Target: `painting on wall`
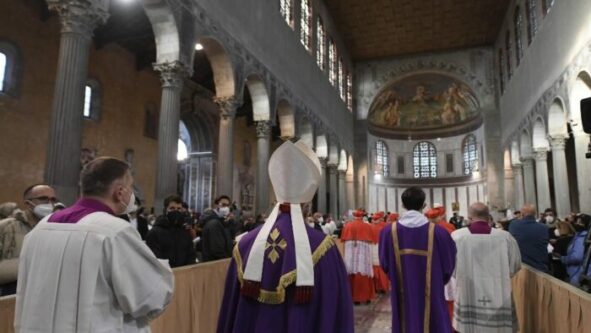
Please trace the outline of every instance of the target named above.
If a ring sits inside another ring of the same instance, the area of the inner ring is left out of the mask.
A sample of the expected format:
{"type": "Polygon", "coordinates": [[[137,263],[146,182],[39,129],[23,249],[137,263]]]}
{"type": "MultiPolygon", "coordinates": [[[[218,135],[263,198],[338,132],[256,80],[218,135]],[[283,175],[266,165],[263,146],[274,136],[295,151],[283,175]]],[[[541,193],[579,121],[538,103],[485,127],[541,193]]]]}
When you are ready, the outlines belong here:
{"type": "Polygon", "coordinates": [[[159,115],[157,107],[154,103],[146,103],[144,110],[145,115],[144,122],[144,136],[153,139],[158,140],[158,129],[159,115]]]}
{"type": "Polygon", "coordinates": [[[392,83],[383,89],[374,100],[370,108],[368,119],[371,126],[394,131],[423,130],[449,127],[469,122],[479,116],[479,103],[473,91],[464,83],[452,77],[436,73],[422,73],[406,77],[392,83]]]}

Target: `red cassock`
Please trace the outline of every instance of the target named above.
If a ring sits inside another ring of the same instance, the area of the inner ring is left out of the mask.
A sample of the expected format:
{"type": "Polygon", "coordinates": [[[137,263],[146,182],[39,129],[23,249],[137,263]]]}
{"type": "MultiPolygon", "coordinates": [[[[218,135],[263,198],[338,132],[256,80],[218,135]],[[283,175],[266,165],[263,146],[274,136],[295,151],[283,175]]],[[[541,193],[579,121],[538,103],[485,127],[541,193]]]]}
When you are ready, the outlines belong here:
{"type": "MultiPolygon", "coordinates": [[[[443,219],[442,219],[436,224],[447,230],[449,234],[456,230],[455,226],[443,219]]],[[[450,316],[451,320],[453,321],[454,301],[449,301],[448,299],[447,303],[450,316]]]]}
{"type": "Polygon", "coordinates": [[[351,287],[353,302],[364,302],[371,301],[375,296],[375,288],[373,279],[372,254],[372,245],[375,241],[375,239],[371,225],[364,222],[359,218],[345,224],[342,232],[341,239],[344,243],[345,247],[345,251],[344,258],[351,287]]]}
{"type": "Polygon", "coordinates": [[[375,242],[373,266],[375,291],[385,293],[390,290],[390,282],[388,277],[380,266],[379,263],[379,250],[378,245],[380,237],[381,232],[388,223],[382,221],[381,222],[375,223],[371,225],[375,242]]]}

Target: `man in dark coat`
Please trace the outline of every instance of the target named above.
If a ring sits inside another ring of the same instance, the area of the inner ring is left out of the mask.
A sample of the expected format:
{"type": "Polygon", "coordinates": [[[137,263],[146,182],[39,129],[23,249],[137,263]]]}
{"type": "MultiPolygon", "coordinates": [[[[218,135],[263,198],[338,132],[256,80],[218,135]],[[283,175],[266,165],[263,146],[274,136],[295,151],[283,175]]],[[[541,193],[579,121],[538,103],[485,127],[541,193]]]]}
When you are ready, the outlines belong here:
{"type": "Polygon", "coordinates": [[[192,240],[190,236],[186,231],[184,225],[186,218],[186,214],[182,212],[182,199],[176,195],[171,195],[164,200],[164,214],[158,217],[153,228],[148,233],[146,239],[146,243],[158,259],[168,259],[171,267],[175,267],[187,265],[195,264],[195,252],[192,240]]]}
{"type": "Polygon", "coordinates": [[[232,253],[234,237],[232,225],[233,221],[229,218],[230,214],[230,207],[231,201],[228,196],[222,195],[215,200],[215,205],[214,209],[205,212],[202,217],[200,223],[202,227],[201,237],[203,261],[212,261],[231,257],[232,253]]]}

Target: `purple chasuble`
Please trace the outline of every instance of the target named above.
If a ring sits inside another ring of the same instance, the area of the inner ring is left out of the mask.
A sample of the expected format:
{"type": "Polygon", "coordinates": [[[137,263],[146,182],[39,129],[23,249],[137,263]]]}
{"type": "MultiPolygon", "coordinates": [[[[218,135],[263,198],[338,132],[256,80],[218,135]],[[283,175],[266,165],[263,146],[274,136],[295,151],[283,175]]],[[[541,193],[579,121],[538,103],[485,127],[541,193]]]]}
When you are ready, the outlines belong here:
{"type": "Polygon", "coordinates": [[[60,211],[54,213],[49,217],[48,222],[51,223],[77,223],[83,218],[90,214],[97,212],[104,212],[109,214],[114,215],[114,213],[108,206],[101,202],[95,199],[87,198],[80,198],[75,204],[60,211]]]}
{"type": "MultiPolygon", "coordinates": [[[[380,264],[392,283],[391,301],[392,307],[392,332],[403,332],[402,325],[406,326],[405,333],[424,333],[425,302],[427,255],[428,243],[429,223],[415,228],[406,227],[398,222],[397,227],[398,242],[401,253],[401,263],[403,286],[399,288],[398,278],[392,231],[392,225],[386,226],[380,234],[379,253],[380,264]],[[400,318],[400,308],[399,300],[403,295],[404,301],[404,318],[400,318]]],[[[433,240],[430,285],[429,333],[452,333],[450,318],[444,294],[444,286],[450,279],[455,268],[456,250],[455,244],[448,232],[443,227],[435,226],[433,240]]]]}
{"type": "Polygon", "coordinates": [[[351,294],[344,263],[338,250],[331,238],[318,231],[306,226],[314,261],[314,283],[311,301],[305,304],[296,304],[294,297],[296,280],[295,275],[296,266],[293,234],[290,213],[280,213],[267,240],[261,285],[261,293],[258,300],[241,295],[241,280],[251,248],[261,227],[255,229],[244,236],[234,249],[233,259],[228,271],[223,301],[218,322],[217,332],[264,333],[278,332],[287,333],[308,333],[313,332],[332,333],[354,333],[354,320],[351,294]],[[281,287],[280,280],[285,283],[285,288],[281,287]]]}
{"type": "Polygon", "coordinates": [[[487,221],[473,221],[468,227],[469,231],[473,234],[490,234],[492,230],[492,228],[487,221]]]}

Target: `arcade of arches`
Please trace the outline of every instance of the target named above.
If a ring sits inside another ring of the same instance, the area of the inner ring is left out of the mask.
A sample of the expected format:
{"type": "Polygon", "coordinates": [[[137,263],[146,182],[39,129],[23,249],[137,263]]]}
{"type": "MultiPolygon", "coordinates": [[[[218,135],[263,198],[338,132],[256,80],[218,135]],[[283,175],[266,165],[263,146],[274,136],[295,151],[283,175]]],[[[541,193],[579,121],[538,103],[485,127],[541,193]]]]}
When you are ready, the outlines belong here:
{"type": "Polygon", "coordinates": [[[583,131],[580,101],[591,96],[591,1],[502,0],[438,5],[433,1],[421,11],[408,1],[375,1],[364,11],[356,1],[158,0],[0,0],[0,16],[0,202],[18,201],[25,187],[40,182],[51,184],[64,204],[74,203],[79,191],[78,177],[82,166],[96,156],[108,155],[125,159],[133,166],[135,195],[158,215],[162,211],[163,199],[174,192],[180,194],[193,211],[204,212],[218,195],[229,195],[242,212],[267,213],[276,200],[267,172],[269,157],[285,140],[301,140],[316,152],[322,164],[323,178],[314,200],[314,209],[339,219],[358,206],[371,211],[402,212],[401,192],[417,184],[426,190],[428,206],[441,205],[466,217],[469,204],[478,201],[488,204],[495,219],[502,219],[529,202],[541,209],[554,208],[561,219],[572,212],[591,213],[591,160],[586,159],[590,136],[583,131]],[[440,18],[441,11],[454,17],[440,18]],[[380,4],[389,9],[380,14],[380,4]]]}

